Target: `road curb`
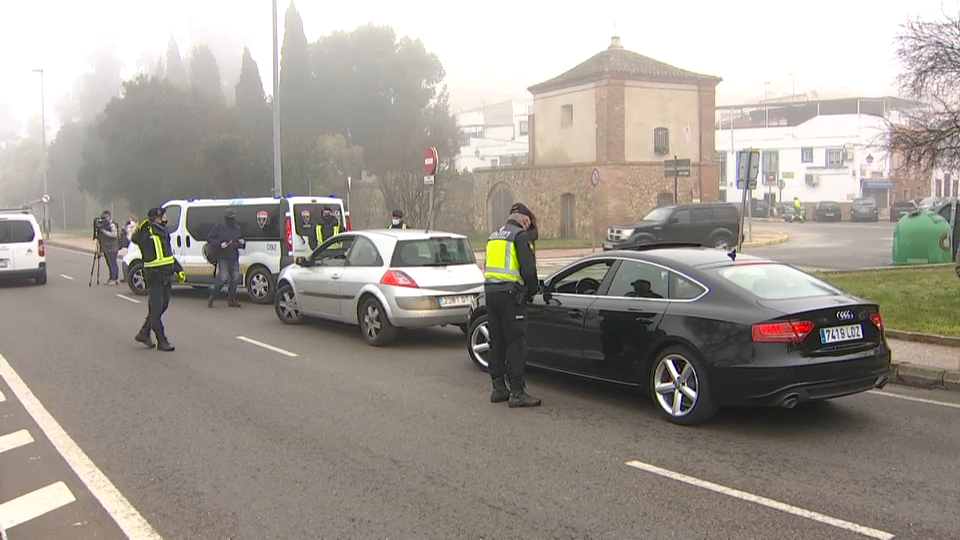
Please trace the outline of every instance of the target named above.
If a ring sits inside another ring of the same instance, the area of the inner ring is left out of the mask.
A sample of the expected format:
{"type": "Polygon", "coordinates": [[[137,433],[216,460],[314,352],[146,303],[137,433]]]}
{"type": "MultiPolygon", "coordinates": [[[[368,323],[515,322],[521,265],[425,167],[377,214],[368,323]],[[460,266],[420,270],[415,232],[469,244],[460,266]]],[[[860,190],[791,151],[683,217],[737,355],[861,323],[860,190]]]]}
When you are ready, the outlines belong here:
{"type": "Polygon", "coordinates": [[[960,337],[936,335],[890,329],[885,329],[884,333],[890,338],[906,341],[938,345],[950,347],[956,347],[960,348],[960,337]]]}
{"type": "Polygon", "coordinates": [[[743,248],[754,248],[771,246],[785,243],[789,241],[790,236],[779,231],[774,231],[775,233],[780,235],[780,237],[769,240],[760,241],[752,242],[744,242],[743,248]]]}
{"type": "Polygon", "coordinates": [[[960,391],[960,371],[941,369],[906,363],[892,363],[890,370],[890,381],[896,384],[927,389],[939,389],[953,391],[960,391]]]}
{"type": "Polygon", "coordinates": [[[67,249],[75,251],[79,251],[91,254],[96,253],[92,247],[78,246],[73,245],[65,243],[61,243],[56,240],[49,239],[44,241],[47,246],[58,248],[67,249]]]}
{"type": "Polygon", "coordinates": [[[920,265],[904,266],[893,266],[871,267],[852,269],[827,269],[807,267],[798,267],[805,271],[810,272],[815,272],[825,274],[845,274],[860,273],[879,272],[897,270],[920,271],[928,269],[949,268],[955,266],[955,263],[941,263],[937,264],[920,265]]]}

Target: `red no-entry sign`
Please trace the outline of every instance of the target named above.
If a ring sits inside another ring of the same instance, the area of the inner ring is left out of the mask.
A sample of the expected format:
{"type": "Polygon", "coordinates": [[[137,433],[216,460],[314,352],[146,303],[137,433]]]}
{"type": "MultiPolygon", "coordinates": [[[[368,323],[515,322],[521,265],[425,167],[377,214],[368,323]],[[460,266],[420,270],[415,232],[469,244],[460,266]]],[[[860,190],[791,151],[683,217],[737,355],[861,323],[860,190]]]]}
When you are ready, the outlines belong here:
{"type": "Polygon", "coordinates": [[[438,163],[438,155],[436,147],[428,147],[424,156],[424,172],[425,176],[434,176],[436,172],[438,163]]]}

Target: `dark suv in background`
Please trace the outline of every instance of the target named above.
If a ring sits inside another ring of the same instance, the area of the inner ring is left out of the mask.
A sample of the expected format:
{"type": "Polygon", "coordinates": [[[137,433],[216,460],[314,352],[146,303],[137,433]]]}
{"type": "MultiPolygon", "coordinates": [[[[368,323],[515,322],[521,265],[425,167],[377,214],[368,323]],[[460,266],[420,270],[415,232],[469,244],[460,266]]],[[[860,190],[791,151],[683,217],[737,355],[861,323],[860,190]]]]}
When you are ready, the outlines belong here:
{"type": "Polygon", "coordinates": [[[868,221],[877,222],[879,218],[879,210],[876,201],[872,198],[858,198],[853,200],[851,208],[851,221],[868,221]]]}
{"type": "Polygon", "coordinates": [[[894,201],[891,205],[890,210],[890,221],[893,222],[899,221],[902,217],[911,213],[919,209],[917,203],[913,200],[902,200],[898,201],[894,201]]]}
{"type": "Polygon", "coordinates": [[[670,242],[693,242],[721,249],[730,249],[736,245],[740,230],[740,216],[736,205],[725,203],[700,203],[659,207],[651,211],[639,221],[634,224],[608,227],[607,241],[603,243],[603,250],[626,249],[632,247],[655,243],[670,242]]]}
{"type": "Polygon", "coordinates": [[[814,214],[814,220],[818,222],[840,222],[842,219],[842,215],[840,204],[834,201],[822,201],[817,204],[814,214]]]}

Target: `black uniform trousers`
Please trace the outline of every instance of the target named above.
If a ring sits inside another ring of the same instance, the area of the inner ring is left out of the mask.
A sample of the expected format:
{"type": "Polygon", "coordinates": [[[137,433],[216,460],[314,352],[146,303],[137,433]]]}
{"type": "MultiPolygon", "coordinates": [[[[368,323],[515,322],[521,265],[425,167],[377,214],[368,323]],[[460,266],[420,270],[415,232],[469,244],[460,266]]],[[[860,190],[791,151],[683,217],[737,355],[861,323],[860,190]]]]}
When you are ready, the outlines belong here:
{"type": "Polygon", "coordinates": [[[141,331],[145,334],[152,330],[155,334],[158,340],[166,340],[162,321],[162,317],[169,305],[171,295],[173,274],[170,269],[161,268],[159,269],[144,269],[143,273],[148,293],[148,313],[141,331]]]}
{"type": "Polygon", "coordinates": [[[527,328],[527,308],[525,302],[518,304],[516,293],[499,289],[487,289],[485,293],[488,319],[489,341],[489,372],[492,378],[497,379],[505,375],[510,379],[523,377],[527,356],[526,332],[527,328]]]}

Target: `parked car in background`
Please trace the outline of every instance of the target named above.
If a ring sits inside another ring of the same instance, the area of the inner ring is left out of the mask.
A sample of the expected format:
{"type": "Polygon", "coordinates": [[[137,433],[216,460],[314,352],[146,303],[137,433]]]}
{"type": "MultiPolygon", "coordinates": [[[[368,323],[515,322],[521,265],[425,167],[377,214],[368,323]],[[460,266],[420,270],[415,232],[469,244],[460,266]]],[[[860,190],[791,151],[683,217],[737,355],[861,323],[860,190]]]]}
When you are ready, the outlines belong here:
{"type": "Polygon", "coordinates": [[[698,203],[658,207],[634,224],[609,227],[606,241],[602,244],[604,250],[622,249],[656,243],[669,242],[693,242],[727,251],[736,244],[740,229],[740,215],[736,205],[725,203],[698,203]]]}
{"type": "Polygon", "coordinates": [[[815,208],[815,212],[814,221],[821,222],[841,222],[842,218],[841,212],[841,208],[838,202],[832,201],[820,201],[815,208]]]}
{"type": "Polygon", "coordinates": [[[44,242],[39,224],[28,207],[11,209],[0,209],[0,279],[31,279],[38,285],[44,285],[47,281],[47,273],[44,242]]]}
{"type": "MultiPolygon", "coordinates": [[[[646,389],[659,413],[668,421],[683,425],[708,421],[721,406],[778,406],[791,409],[802,402],[835,398],[885,386],[892,356],[885,340],[879,306],[850,295],[794,267],[743,253],[735,256],[710,248],[650,245],[637,250],[596,253],[573,263],[544,280],[541,292],[528,304],[527,333],[528,362],[533,367],[646,389]]],[[[470,311],[467,354],[475,365],[486,371],[489,346],[486,309],[482,295],[470,311]]]]}
{"type": "Polygon", "coordinates": [[[851,221],[868,221],[877,222],[879,219],[879,208],[874,198],[858,198],[853,200],[851,208],[851,221]]]}
{"type": "Polygon", "coordinates": [[[914,211],[918,210],[918,206],[916,202],[912,200],[901,200],[899,201],[895,201],[891,204],[890,211],[890,221],[893,222],[899,221],[902,217],[914,211]]]}
{"type": "Polygon", "coordinates": [[[373,346],[383,346],[393,342],[398,329],[453,325],[465,332],[469,308],[483,289],[484,278],[467,237],[452,233],[407,229],[382,229],[340,234],[326,241],[307,257],[298,257],[295,264],[281,271],[274,305],[277,317],[285,324],[302,324],[308,316],[359,325],[364,341],[373,346]]]}

